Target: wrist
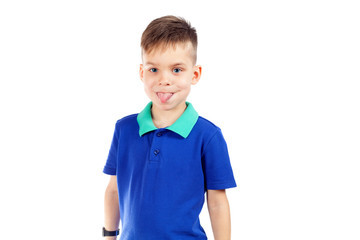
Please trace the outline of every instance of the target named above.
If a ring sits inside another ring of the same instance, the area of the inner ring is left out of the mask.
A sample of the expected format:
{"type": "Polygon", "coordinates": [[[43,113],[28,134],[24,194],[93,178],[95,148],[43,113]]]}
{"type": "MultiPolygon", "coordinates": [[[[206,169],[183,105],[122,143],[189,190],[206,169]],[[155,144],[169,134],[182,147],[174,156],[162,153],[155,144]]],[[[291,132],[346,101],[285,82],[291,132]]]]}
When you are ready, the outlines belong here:
{"type": "Polygon", "coordinates": [[[109,230],[104,227],[103,226],[102,232],[102,236],[105,237],[106,240],[116,240],[116,237],[119,235],[120,231],[119,229],[115,230],[109,230]]]}
{"type": "Polygon", "coordinates": [[[115,236],[108,236],[103,238],[105,239],[103,240],[116,240],[117,237],[115,236]]]}

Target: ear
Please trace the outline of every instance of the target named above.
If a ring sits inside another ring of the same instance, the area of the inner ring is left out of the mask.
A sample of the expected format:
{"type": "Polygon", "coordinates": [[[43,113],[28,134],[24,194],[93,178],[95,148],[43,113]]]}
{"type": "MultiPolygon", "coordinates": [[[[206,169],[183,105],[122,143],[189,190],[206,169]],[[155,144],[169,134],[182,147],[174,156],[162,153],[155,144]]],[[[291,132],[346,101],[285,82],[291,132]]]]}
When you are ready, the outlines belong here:
{"type": "Polygon", "coordinates": [[[195,66],[193,68],[193,76],[191,84],[193,85],[197,84],[200,79],[202,71],[202,67],[199,65],[195,66]]]}
{"type": "Polygon", "coordinates": [[[140,64],[139,74],[140,76],[141,81],[143,81],[143,72],[144,74],[143,64],[140,64]]]}

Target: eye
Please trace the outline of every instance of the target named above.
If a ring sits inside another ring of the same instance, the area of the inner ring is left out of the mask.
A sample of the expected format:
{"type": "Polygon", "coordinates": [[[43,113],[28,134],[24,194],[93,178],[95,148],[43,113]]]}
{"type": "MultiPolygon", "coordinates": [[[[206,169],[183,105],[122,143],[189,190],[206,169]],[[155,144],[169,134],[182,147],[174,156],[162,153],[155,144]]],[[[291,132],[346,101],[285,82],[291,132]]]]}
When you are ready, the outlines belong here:
{"type": "Polygon", "coordinates": [[[153,72],[154,73],[158,71],[156,68],[152,68],[151,67],[150,72],[153,72]]]}
{"type": "Polygon", "coordinates": [[[182,70],[179,68],[174,68],[173,71],[175,73],[180,73],[182,70]]]}

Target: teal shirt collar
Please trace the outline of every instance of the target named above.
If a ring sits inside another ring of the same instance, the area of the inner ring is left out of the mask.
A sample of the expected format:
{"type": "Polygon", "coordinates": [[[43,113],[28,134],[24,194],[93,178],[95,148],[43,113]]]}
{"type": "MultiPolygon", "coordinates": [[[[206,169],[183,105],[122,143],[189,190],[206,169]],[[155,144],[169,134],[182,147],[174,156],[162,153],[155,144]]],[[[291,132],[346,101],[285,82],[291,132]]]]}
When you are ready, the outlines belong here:
{"type": "MultiPolygon", "coordinates": [[[[167,127],[166,128],[180,135],[184,138],[187,138],[197,121],[199,116],[198,114],[193,107],[191,103],[187,102],[186,103],[187,107],[184,112],[171,126],[167,127]]],[[[143,111],[139,113],[137,117],[137,121],[139,125],[139,135],[141,136],[148,132],[158,129],[156,128],[152,120],[151,112],[152,102],[150,102],[144,109],[143,111]]]]}

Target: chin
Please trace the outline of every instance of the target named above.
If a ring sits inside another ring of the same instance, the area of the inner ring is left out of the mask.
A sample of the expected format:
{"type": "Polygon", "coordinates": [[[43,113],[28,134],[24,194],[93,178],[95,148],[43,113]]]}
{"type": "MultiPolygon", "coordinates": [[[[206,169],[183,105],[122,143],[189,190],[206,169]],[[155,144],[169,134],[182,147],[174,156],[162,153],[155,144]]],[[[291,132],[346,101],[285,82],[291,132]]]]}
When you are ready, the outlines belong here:
{"type": "Polygon", "coordinates": [[[162,103],[158,101],[154,102],[153,100],[153,105],[154,103],[157,107],[158,108],[164,110],[172,110],[170,109],[174,108],[174,104],[170,103],[162,103]]]}
{"type": "Polygon", "coordinates": [[[155,104],[157,108],[163,110],[163,111],[167,111],[172,110],[177,108],[181,103],[173,102],[169,102],[163,103],[159,101],[153,101],[153,104],[155,104]]]}

